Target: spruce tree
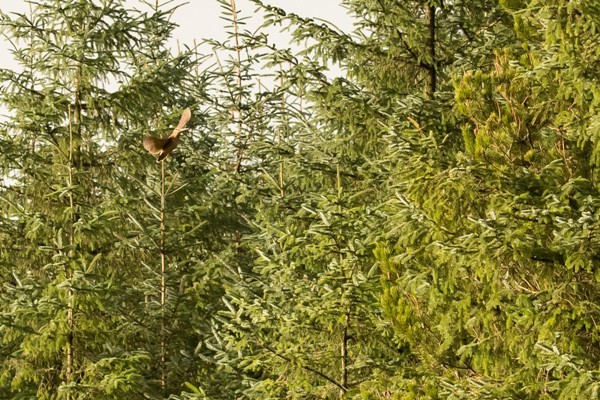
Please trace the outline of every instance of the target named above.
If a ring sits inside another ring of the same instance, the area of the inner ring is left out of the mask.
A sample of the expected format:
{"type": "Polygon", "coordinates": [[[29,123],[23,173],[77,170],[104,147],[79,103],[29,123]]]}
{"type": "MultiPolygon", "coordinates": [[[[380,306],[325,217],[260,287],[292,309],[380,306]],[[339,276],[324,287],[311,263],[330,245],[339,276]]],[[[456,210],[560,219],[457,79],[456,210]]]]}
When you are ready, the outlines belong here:
{"type": "Polygon", "coordinates": [[[191,71],[195,61],[187,52],[175,57],[162,50],[174,26],[168,19],[173,10],[154,9],[150,14],[127,10],[123,1],[89,2],[71,1],[59,2],[32,2],[31,14],[1,15],[4,35],[15,44],[14,56],[23,71],[2,70],[3,100],[12,118],[3,124],[2,143],[7,150],[1,157],[3,176],[9,176],[2,189],[1,251],[2,263],[2,395],[44,398],[137,398],[166,391],[165,385],[160,385],[161,373],[153,368],[154,327],[148,320],[157,316],[147,307],[152,294],[145,293],[143,283],[151,272],[142,268],[155,258],[156,249],[139,246],[148,233],[134,223],[143,206],[135,182],[157,180],[148,174],[157,166],[141,147],[142,134],[170,125],[165,117],[190,101],[191,71]]]}
{"type": "MultiPolygon", "coordinates": [[[[236,251],[229,264],[239,272],[231,276],[223,301],[228,309],[215,315],[215,338],[206,344],[213,350],[221,368],[239,382],[238,394],[250,398],[336,398],[356,396],[377,387],[378,379],[390,375],[398,356],[379,338],[387,333],[380,326],[380,309],[374,306],[372,291],[378,288],[369,230],[375,223],[368,205],[376,204],[378,190],[371,188],[377,176],[365,154],[374,155],[379,150],[362,135],[364,114],[350,116],[357,123],[349,128],[329,115],[341,112],[341,105],[331,100],[351,94],[360,97],[359,88],[341,78],[331,83],[324,73],[326,65],[292,53],[289,49],[276,49],[260,35],[240,30],[235,21],[241,21],[234,8],[224,5],[231,21],[232,65],[218,70],[229,89],[221,93],[240,93],[241,108],[230,100],[215,101],[217,105],[229,104],[244,117],[228,136],[236,139],[236,132],[248,133],[244,161],[236,171],[241,192],[236,200],[247,207],[242,216],[249,225],[238,237],[236,251]],[[276,72],[275,79],[256,74],[254,65],[261,62],[276,72]],[[258,78],[271,83],[258,86],[258,98],[252,90],[258,78]],[[243,79],[234,79],[241,69],[243,79]]],[[[303,35],[338,40],[350,40],[331,29],[256,2],[266,14],[267,25],[293,22],[304,27],[303,35]]]]}
{"type": "Polygon", "coordinates": [[[384,273],[382,305],[393,320],[397,339],[406,343],[416,360],[415,369],[418,373],[408,391],[424,398],[598,398],[598,383],[593,371],[598,362],[595,328],[597,275],[593,253],[585,243],[592,241],[593,223],[585,218],[594,214],[593,143],[588,130],[595,118],[589,88],[590,70],[583,74],[574,50],[589,54],[585,44],[592,44],[597,34],[590,24],[594,14],[588,8],[558,3],[505,4],[514,19],[514,38],[488,55],[488,62],[453,72],[454,88],[449,87],[453,109],[443,113],[444,129],[432,127],[429,136],[421,140],[415,138],[388,159],[400,158],[392,179],[398,183],[397,197],[387,202],[390,233],[376,251],[384,273]],[[449,128],[455,137],[438,135],[449,128]],[[459,130],[462,140],[453,145],[459,130]],[[569,121],[569,115],[577,115],[575,123],[569,121]]]}
{"type": "Polygon", "coordinates": [[[598,112],[597,7],[590,1],[430,1],[348,0],[343,3],[356,20],[356,31],[346,33],[323,21],[297,16],[255,0],[266,22],[255,32],[234,0],[221,0],[229,38],[226,42],[204,41],[214,49],[205,59],[195,47],[173,55],[164,45],[174,27],[167,4],[148,3],[148,13],[126,11],[121,0],[98,3],[77,1],[32,3],[31,15],[2,16],[2,32],[13,41],[22,71],[2,70],[2,101],[12,115],[0,131],[2,183],[0,189],[0,398],[135,398],[214,399],[247,398],[598,399],[598,363],[597,150],[598,112]],[[143,135],[166,136],[187,106],[192,110],[191,132],[184,133],[179,147],[160,165],[141,148],[143,135]],[[284,26],[303,50],[276,47],[267,36],[272,27],[284,26]],[[327,70],[336,64],[340,77],[327,70]]]}

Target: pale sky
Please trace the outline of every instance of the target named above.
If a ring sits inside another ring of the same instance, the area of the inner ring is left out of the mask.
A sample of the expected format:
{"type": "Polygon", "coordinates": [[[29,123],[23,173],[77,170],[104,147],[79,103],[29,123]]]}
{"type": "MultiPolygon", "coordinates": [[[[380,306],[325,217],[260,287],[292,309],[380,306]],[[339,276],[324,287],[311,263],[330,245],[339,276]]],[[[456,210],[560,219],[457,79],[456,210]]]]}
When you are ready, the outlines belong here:
{"type": "MultiPolygon", "coordinates": [[[[205,37],[222,41],[226,39],[225,26],[226,22],[221,18],[221,6],[216,0],[177,0],[169,4],[169,8],[177,4],[183,4],[176,12],[172,20],[180,26],[174,31],[173,46],[177,43],[192,45],[194,39],[199,41],[205,37]]],[[[348,15],[346,9],[341,6],[339,0],[263,0],[265,3],[282,8],[289,12],[305,17],[315,17],[332,22],[341,29],[347,32],[352,31],[352,20],[348,15]]],[[[247,0],[236,0],[236,6],[241,17],[252,17],[247,23],[247,29],[254,31],[262,22],[262,18],[254,14],[256,7],[247,0]]],[[[25,0],[1,0],[0,8],[4,13],[17,12],[28,12],[29,6],[25,0]]],[[[0,37],[0,67],[6,68],[14,66],[4,38],[0,37]]],[[[276,30],[268,35],[272,41],[281,46],[285,46],[289,40],[287,34],[276,30]]],[[[139,8],[139,2],[135,0],[127,0],[128,5],[133,8],[139,8]]]]}

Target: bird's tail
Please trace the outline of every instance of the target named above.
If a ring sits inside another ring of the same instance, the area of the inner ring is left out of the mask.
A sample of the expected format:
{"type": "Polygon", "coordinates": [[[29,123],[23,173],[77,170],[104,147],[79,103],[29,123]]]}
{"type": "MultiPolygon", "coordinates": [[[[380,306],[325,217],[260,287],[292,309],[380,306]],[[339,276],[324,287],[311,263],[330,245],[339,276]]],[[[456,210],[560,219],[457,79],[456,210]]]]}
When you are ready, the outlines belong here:
{"type": "Polygon", "coordinates": [[[157,158],[156,162],[158,163],[165,159],[169,154],[170,153],[163,152],[163,154],[162,152],[158,158],[157,158]]]}

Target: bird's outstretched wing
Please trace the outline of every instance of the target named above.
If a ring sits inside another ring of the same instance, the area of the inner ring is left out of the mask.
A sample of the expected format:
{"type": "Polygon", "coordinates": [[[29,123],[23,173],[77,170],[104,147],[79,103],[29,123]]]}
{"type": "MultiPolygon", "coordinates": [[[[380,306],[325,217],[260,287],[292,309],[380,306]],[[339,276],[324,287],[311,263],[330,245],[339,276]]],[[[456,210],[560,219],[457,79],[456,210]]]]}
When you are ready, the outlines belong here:
{"type": "Polygon", "coordinates": [[[177,126],[169,136],[165,138],[157,138],[149,136],[145,136],[143,140],[143,146],[151,154],[161,154],[156,161],[159,162],[166,158],[179,143],[179,133],[186,129],[183,129],[189,121],[191,117],[191,112],[190,108],[186,108],[183,112],[179,122],[177,126]]]}
{"type": "Polygon", "coordinates": [[[180,130],[184,128],[185,126],[189,121],[191,117],[191,112],[190,108],[186,108],[183,112],[179,122],[176,128],[174,129],[180,130]]]}
{"type": "Polygon", "coordinates": [[[145,136],[143,140],[143,145],[146,150],[150,153],[152,154],[156,154],[160,153],[167,140],[167,138],[157,138],[149,136],[145,136]]]}

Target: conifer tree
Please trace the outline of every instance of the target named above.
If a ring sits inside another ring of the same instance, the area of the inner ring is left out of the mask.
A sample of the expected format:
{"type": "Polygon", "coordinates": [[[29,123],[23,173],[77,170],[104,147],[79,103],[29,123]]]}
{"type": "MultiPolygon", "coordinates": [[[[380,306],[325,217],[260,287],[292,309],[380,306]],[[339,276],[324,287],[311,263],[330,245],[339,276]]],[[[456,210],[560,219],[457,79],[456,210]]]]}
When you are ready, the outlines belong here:
{"type": "Polygon", "coordinates": [[[2,28],[5,35],[15,46],[14,57],[22,65],[23,71],[3,70],[3,102],[13,117],[2,126],[2,143],[7,150],[0,155],[3,176],[9,176],[2,189],[1,242],[3,290],[2,295],[2,342],[0,390],[5,397],[20,395],[39,398],[133,398],[160,392],[159,373],[153,369],[151,345],[154,333],[144,296],[145,260],[153,256],[155,249],[139,247],[140,237],[148,233],[127,216],[140,213],[139,190],[132,182],[143,181],[149,165],[156,166],[141,149],[142,135],[161,126],[155,123],[162,116],[189,100],[190,74],[194,61],[188,53],[173,57],[165,50],[159,55],[147,49],[163,49],[174,26],[168,19],[173,10],[156,9],[149,14],[126,10],[123,1],[101,2],[32,2],[31,13],[19,15],[2,14],[2,28]]]}
{"type": "MultiPolygon", "coordinates": [[[[250,202],[243,215],[249,224],[240,237],[238,252],[245,258],[234,257],[230,262],[240,272],[232,276],[223,299],[228,309],[215,316],[215,339],[207,345],[215,350],[220,367],[240,383],[236,391],[250,398],[323,398],[355,396],[369,387],[377,385],[377,374],[387,375],[398,357],[379,337],[385,333],[378,326],[380,309],[372,307],[371,291],[377,287],[372,250],[368,245],[369,228],[373,222],[366,201],[378,191],[371,189],[372,172],[363,152],[374,154],[378,149],[358,134],[358,144],[351,135],[361,131],[363,115],[356,117],[357,126],[348,129],[321,111],[331,106],[334,113],[340,112],[334,96],[351,93],[360,97],[358,88],[341,79],[331,83],[323,73],[326,67],[307,58],[293,56],[288,49],[275,49],[258,34],[242,33],[235,24],[237,10],[224,4],[232,22],[232,68],[218,71],[227,79],[244,70],[241,103],[244,117],[237,130],[252,134],[244,150],[247,156],[238,173],[241,190],[238,201],[250,202]],[[257,100],[249,89],[253,84],[253,65],[260,62],[279,72],[271,90],[261,84],[257,100]],[[246,58],[238,59],[240,43],[246,58]],[[244,39],[237,42],[236,32],[244,39]],[[265,52],[269,56],[253,56],[265,52]]],[[[328,37],[336,32],[313,21],[291,16],[292,20],[311,30],[313,36],[328,37]]],[[[275,24],[281,23],[286,12],[265,6],[266,18],[275,24]]],[[[240,89],[231,77],[232,83],[225,95],[240,89]]],[[[221,100],[217,105],[229,104],[221,100]]]]}
{"type": "Polygon", "coordinates": [[[598,9],[592,1],[437,1],[347,0],[343,2],[356,20],[355,32],[343,32],[328,22],[302,17],[254,0],[266,21],[258,31],[251,30],[236,0],[220,0],[229,40],[203,42],[214,47],[205,64],[196,47],[173,55],[164,45],[173,28],[167,3],[145,3],[149,13],[126,10],[122,1],[88,2],[33,2],[30,14],[2,17],[2,33],[13,42],[22,71],[2,70],[2,102],[12,115],[0,131],[0,398],[161,398],[184,399],[278,398],[447,399],[596,399],[600,390],[599,376],[597,216],[598,114],[598,9]],[[141,148],[143,135],[166,136],[186,107],[192,108],[191,132],[184,133],[179,147],[160,165],[141,148]],[[279,49],[270,42],[269,29],[283,25],[305,50],[279,49]],[[336,64],[340,77],[327,70],[336,64]]]}
{"type": "Polygon", "coordinates": [[[598,362],[597,339],[593,321],[597,314],[597,276],[593,252],[587,247],[595,225],[585,217],[594,215],[593,142],[588,129],[595,117],[585,89],[590,72],[582,74],[573,50],[585,54],[597,34],[590,24],[594,13],[586,8],[559,3],[506,4],[514,19],[515,38],[489,55],[489,63],[455,72],[454,110],[442,114],[454,132],[461,128],[462,143],[452,147],[449,137],[439,141],[440,128],[432,129],[424,147],[416,146],[414,139],[392,156],[400,158],[392,178],[400,182],[397,198],[388,201],[389,229],[386,242],[376,252],[384,272],[382,305],[393,320],[397,339],[406,343],[416,360],[417,375],[408,391],[424,398],[598,398],[598,383],[593,371],[598,362]],[[575,123],[569,121],[568,115],[577,115],[575,123]]]}

